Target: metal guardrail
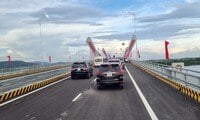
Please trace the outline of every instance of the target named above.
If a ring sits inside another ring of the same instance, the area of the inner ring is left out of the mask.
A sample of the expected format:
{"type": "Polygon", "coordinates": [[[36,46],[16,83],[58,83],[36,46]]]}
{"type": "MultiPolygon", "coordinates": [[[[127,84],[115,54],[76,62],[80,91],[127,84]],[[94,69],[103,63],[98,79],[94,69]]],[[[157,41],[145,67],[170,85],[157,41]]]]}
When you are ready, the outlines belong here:
{"type": "Polygon", "coordinates": [[[185,69],[177,68],[165,65],[148,62],[140,61],[132,61],[136,64],[155,73],[160,75],[161,76],[170,80],[177,83],[189,88],[195,91],[200,92],[200,71],[197,71],[185,69]]]}
{"type": "Polygon", "coordinates": [[[3,78],[5,76],[13,75],[22,73],[26,73],[30,72],[30,71],[34,73],[34,72],[40,70],[38,71],[49,70],[55,68],[59,68],[67,66],[69,66],[69,64],[53,64],[55,65],[50,65],[42,66],[38,65],[34,66],[22,67],[12,68],[8,68],[0,69],[0,77],[3,78]]]}
{"type": "Polygon", "coordinates": [[[22,87],[30,85],[35,83],[38,82],[53,78],[62,74],[65,74],[69,72],[70,71],[70,67],[65,67],[63,68],[62,68],[54,70],[44,72],[35,74],[27,75],[28,76],[23,76],[15,78],[8,79],[6,80],[0,81],[0,95],[6,92],[8,92],[14,89],[22,88],[22,87]]]}

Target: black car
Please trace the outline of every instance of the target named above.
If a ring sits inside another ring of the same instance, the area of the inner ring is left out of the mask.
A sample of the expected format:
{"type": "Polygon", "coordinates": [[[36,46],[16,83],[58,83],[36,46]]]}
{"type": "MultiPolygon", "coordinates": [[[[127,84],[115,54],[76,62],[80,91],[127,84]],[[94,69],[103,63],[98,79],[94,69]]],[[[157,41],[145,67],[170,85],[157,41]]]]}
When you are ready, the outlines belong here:
{"type": "Polygon", "coordinates": [[[90,78],[91,75],[92,77],[93,73],[93,69],[88,63],[84,62],[75,62],[72,64],[71,71],[71,78],[74,79],[79,77],[83,77],[90,78]]]}
{"type": "Polygon", "coordinates": [[[103,88],[101,87],[104,85],[108,85],[115,84],[119,85],[120,88],[123,89],[123,75],[124,71],[123,71],[118,63],[103,63],[105,64],[101,64],[96,74],[97,76],[96,83],[97,81],[97,89],[103,88]]]}

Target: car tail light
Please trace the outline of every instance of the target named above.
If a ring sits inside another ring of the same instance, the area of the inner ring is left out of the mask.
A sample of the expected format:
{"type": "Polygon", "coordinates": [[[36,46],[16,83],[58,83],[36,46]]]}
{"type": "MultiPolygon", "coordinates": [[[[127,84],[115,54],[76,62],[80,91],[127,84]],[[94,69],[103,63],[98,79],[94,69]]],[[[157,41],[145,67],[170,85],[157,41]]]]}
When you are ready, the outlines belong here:
{"type": "Polygon", "coordinates": [[[82,68],[83,71],[87,71],[89,69],[87,68],[82,68]]]}
{"type": "Polygon", "coordinates": [[[76,69],[74,68],[72,68],[69,70],[73,71],[76,69]]]}
{"type": "Polygon", "coordinates": [[[88,68],[83,68],[83,70],[88,70],[88,68]]]}
{"type": "Polygon", "coordinates": [[[125,73],[121,70],[119,70],[115,72],[117,73],[115,74],[119,74],[118,75],[125,73]]]}
{"type": "Polygon", "coordinates": [[[96,75],[101,75],[103,73],[101,71],[97,70],[96,75]]]}

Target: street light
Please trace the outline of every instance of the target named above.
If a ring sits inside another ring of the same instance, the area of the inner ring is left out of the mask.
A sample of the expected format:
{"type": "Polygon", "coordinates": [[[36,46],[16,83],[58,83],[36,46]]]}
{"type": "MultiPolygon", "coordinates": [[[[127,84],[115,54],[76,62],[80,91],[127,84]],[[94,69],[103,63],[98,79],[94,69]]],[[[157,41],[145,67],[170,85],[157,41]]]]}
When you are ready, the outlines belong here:
{"type": "Polygon", "coordinates": [[[39,22],[40,33],[40,37],[41,51],[41,62],[43,67],[43,46],[42,33],[41,28],[42,30],[41,26],[42,28],[42,19],[43,21],[46,17],[48,20],[49,16],[46,14],[42,14],[45,16],[40,17],[39,22]]]}
{"type": "MultiPolygon", "coordinates": [[[[136,37],[136,31],[135,18],[136,14],[135,16],[135,12],[126,11],[126,15],[127,14],[133,15],[134,29],[134,33],[136,37]]],[[[137,38],[136,40],[136,56],[137,54],[138,50],[137,45],[137,38]]],[[[136,58],[137,58],[138,57],[136,57],[136,58]]]]}
{"type": "Polygon", "coordinates": [[[122,51],[121,49],[122,53],[122,57],[123,55],[123,49],[125,54],[125,47],[124,49],[125,44],[126,43],[122,42],[122,51]]]}
{"type": "Polygon", "coordinates": [[[79,46],[80,48],[80,43],[79,38],[80,40],[81,35],[79,35],[77,36],[78,44],[78,51],[77,51],[79,62],[80,60],[80,55],[79,48],[80,50],[79,46]]]}
{"type": "Polygon", "coordinates": [[[126,15],[127,14],[133,15],[134,29],[134,33],[136,36],[136,32],[135,19],[135,13],[134,12],[126,11],[126,15]]]}

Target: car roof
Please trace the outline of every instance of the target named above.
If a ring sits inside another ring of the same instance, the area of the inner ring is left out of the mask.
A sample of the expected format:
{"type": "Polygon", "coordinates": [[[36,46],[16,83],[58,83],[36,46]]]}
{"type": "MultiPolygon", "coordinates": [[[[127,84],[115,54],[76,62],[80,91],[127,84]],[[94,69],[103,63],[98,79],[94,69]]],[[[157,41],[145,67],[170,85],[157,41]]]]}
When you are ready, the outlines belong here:
{"type": "Polygon", "coordinates": [[[75,62],[72,64],[86,64],[86,62],[75,62]]]}
{"type": "Polygon", "coordinates": [[[121,61],[118,59],[110,59],[107,61],[121,61]]]}
{"type": "Polygon", "coordinates": [[[111,60],[120,60],[116,58],[111,58],[113,59],[108,59],[111,60]]]}

